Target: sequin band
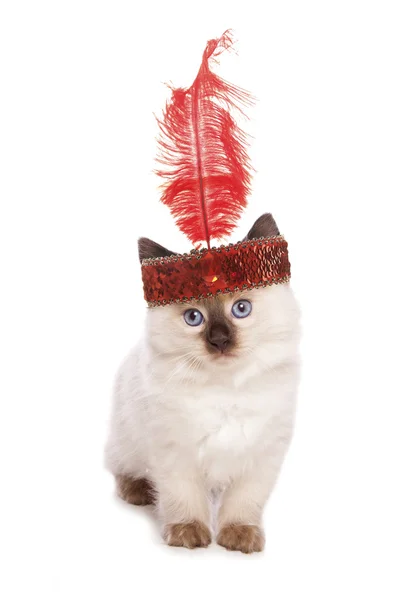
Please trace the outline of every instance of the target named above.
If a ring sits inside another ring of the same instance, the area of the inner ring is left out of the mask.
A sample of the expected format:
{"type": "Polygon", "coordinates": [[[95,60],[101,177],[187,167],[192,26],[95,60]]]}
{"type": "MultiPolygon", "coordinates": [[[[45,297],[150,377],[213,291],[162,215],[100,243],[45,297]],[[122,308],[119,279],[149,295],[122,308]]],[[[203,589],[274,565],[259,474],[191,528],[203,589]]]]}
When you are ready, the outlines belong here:
{"type": "Polygon", "coordinates": [[[288,257],[288,244],[281,235],[270,238],[260,238],[210,249],[192,250],[189,254],[177,255],[153,259],[145,259],[142,263],[142,273],[144,296],[150,307],[200,300],[217,295],[252,289],[289,281],[290,275],[290,265],[288,257]]]}

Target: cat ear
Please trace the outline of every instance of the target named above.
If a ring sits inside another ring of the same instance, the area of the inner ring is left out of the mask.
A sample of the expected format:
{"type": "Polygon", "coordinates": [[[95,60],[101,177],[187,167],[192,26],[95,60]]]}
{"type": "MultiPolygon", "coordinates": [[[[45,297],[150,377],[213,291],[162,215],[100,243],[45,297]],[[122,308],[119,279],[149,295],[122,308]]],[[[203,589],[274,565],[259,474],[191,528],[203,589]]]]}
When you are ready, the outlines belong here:
{"type": "Polygon", "coordinates": [[[256,220],[254,224],[246,236],[243,241],[264,237],[266,238],[276,236],[280,234],[278,227],[273,217],[270,213],[265,213],[260,217],[256,220]]]}
{"type": "Polygon", "coordinates": [[[148,238],[143,237],[138,239],[138,243],[139,259],[141,263],[145,259],[157,258],[174,255],[175,253],[169,250],[153,241],[148,238]]]}

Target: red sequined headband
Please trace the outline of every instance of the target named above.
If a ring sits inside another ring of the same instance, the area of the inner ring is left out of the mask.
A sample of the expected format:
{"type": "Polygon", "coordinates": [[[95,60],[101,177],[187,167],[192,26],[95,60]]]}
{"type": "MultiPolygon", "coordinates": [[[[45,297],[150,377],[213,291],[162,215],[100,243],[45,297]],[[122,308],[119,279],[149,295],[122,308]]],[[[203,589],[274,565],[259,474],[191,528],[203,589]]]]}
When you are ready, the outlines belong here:
{"type": "Polygon", "coordinates": [[[246,241],[210,249],[192,250],[190,254],[176,255],[153,259],[142,260],[142,275],[145,299],[151,307],[183,302],[191,302],[222,294],[263,287],[288,281],[290,277],[290,264],[288,258],[288,244],[281,235],[271,238],[263,238],[246,241]]]}
{"type": "Polygon", "coordinates": [[[210,40],[206,46],[199,71],[192,85],[188,88],[172,89],[172,96],[158,122],[160,128],[158,161],[160,165],[157,174],[163,178],[161,201],[169,207],[178,227],[196,248],[188,254],[167,256],[160,258],[143,258],[142,263],[142,275],[145,299],[151,307],[181,302],[190,302],[222,294],[251,289],[288,281],[290,276],[287,243],[282,236],[259,238],[219,247],[211,247],[211,239],[224,240],[231,233],[247,203],[252,171],[246,151],[247,138],[236,122],[244,114],[243,109],[254,101],[248,92],[222,79],[211,68],[221,53],[233,46],[231,32],[227,31],[218,39],[210,40]],[[204,241],[207,247],[199,250],[204,241]]]}

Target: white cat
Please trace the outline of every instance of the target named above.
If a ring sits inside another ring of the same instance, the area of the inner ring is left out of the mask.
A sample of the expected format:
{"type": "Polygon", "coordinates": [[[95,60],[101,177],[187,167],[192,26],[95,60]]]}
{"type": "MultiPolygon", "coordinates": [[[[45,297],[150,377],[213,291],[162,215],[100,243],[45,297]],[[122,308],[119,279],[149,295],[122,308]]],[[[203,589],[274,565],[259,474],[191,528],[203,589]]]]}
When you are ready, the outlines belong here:
{"type": "MultiPolygon", "coordinates": [[[[298,379],[299,310],[289,285],[284,283],[250,291],[220,296],[190,304],[180,304],[148,309],[144,337],[121,366],[116,382],[110,434],[106,449],[106,464],[116,478],[118,493],[123,499],[134,504],[156,502],[167,544],[188,547],[207,546],[211,540],[211,506],[215,491],[221,497],[216,528],[218,545],[248,553],[263,550],[264,540],[261,525],[263,508],[273,488],[292,435],[298,379]]],[[[246,239],[277,235],[279,230],[270,214],[258,219],[246,239]]],[[[171,252],[147,239],[140,239],[140,259],[164,255],[171,252]]]]}

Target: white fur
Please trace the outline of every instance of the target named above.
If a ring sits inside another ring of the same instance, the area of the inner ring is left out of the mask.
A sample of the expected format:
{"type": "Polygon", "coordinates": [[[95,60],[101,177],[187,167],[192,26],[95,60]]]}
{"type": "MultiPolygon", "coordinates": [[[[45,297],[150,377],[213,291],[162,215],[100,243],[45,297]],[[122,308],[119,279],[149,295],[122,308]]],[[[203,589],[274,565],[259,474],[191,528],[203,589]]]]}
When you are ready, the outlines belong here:
{"type": "MultiPolygon", "coordinates": [[[[200,334],[204,325],[189,328],[182,317],[187,305],[177,305],[148,309],[145,336],[121,366],[116,382],[110,434],[106,450],[107,467],[114,473],[148,478],[153,481],[158,492],[159,510],[164,524],[178,523],[196,519],[210,525],[209,495],[212,490],[224,490],[217,525],[237,522],[259,526],[263,508],[272,490],[292,435],[298,377],[299,311],[289,284],[281,284],[258,290],[223,297],[225,311],[238,329],[238,348],[233,357],[209,355],[200,334]],[[244,319],[234,319],[231,314],[231,305],[239,298],[250,299],[253,308],[251,315],[244,319]]],[[[196,304],[206,317],[206,301],[196,304]]]]}

